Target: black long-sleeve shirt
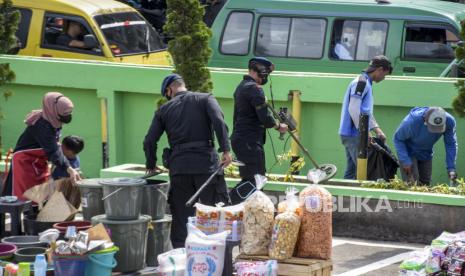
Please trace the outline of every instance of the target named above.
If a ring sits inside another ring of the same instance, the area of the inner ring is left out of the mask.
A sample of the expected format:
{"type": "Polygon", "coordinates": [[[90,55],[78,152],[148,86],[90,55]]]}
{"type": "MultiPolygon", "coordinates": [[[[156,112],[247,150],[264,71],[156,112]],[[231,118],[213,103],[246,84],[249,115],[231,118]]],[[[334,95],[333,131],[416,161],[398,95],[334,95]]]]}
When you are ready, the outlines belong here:
{"type": "Polygon", "coordinates": [[[41,117],[35,124],[31,126],[27,126],[25,130],[19,138],[15,148],[15,152],[22,150],[31,149],[42,148],[45,152],[47,156],[49,161],[57,167],[61,168],[62,170],[66,170],[70,166],[68,161],[63,154],[61,148],[58,144],[60,130],[53,127],[48,121],[41,117]]]}
{"type": "Polygon", "coordinates": [[[214,148],[210,146],[197,147],[180,150],[176,150],[174,146],[194,142],[202,142],[213,141],[213,131],[215,132],[217,140],[219,144],[219,152],[230,151],[227,125],[225,124],[223,114],[219,105],[215,98],[210,94],[185,91],[176,93],[175,97],[163,105],[156,111],[150,127],[144,139],[143,146],[146,158],[146,167],[151,170],[155,167],[157,160],[156,154],[157,150],[157,143],[164,131],[166,131],[170,148],[173,149],[170,160],[170,175],[183,174],[204,174],[211,173],[217,169],[219,164],[218,156],[214,148]]]}
{"type": "Polygon", "coordinates": [[[261,145],[265,144],[265,129],[274,127],[277,124],[267,107],[264,92],[260,86],[256,83],[252,77],[246,75],[236,89],[234,95],[234,106],[233,129],[231,140],[235,140],[239,139],[251,142],[255,142],[261,145]]]}

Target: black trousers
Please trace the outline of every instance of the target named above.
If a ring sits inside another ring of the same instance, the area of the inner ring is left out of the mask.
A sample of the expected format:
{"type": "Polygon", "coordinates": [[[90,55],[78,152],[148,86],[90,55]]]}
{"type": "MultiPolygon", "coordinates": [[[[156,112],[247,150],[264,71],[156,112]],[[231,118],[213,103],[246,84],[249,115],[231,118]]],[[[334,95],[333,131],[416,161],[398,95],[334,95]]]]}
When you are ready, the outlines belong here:
{"type": "MultiPolygon", "coordinates": [[[[172,216],[171,235],[171,240],[173,248],[178,248],[185,247],[185,242],[187,235],[187,229],[186,225],[189,217],[195,215],[195,207],[186,207],[186,203],[190,198],[210,176],[209,174],[190,174],[188,175],[178,175],[170,176],[170,187],[168,199],[172,216]]],[[[227,193],[225,180],[223,175],[217,175],[200,195],[200,203],[212,206],[219,202],[227,203],[227,193]]]]}
{"type": "Polygon", "coordinates": [[[236,186],[230,190],[229,195],[232,204],[238,204],[244,201],[255,189],[256,185],[254,177],[256,174],[265,175],[266,170],[265,167],[265,156],[263,147],[260,143],[247,142],[239,139],[231,141],[232,148],[238,160],[244,162],[246,166],[239,167],[239,172],[241,177],[241,181],[236,186]]]}

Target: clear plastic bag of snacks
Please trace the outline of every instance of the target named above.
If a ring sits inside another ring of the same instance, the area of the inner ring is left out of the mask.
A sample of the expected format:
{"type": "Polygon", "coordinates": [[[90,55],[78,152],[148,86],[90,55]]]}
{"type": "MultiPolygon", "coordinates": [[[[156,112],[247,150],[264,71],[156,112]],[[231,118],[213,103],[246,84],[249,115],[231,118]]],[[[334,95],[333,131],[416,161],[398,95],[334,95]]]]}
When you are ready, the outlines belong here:
{"type": "Polygon", "coordinates": [[[327,190],[320,186],[316,185],[310,185],[300,192],[299,199],[300,206],[302,209],[302,218],[298,241],[297,244],[297,256],[305,258],[327,259],[331,259],[332,239],[332,196],[327,190]]]}
{"type": "Polygon", "coordinates": [[[273,231],[268,254],[271,259],[282,260],[292,257],[298,237],[301,220],[296,211],[299,207],[298,198],[296,194],[298,191],[293,187],[286,191],[286,200],[277,207],[281,207],[281,213],[277,215],[274,221],[273,231]]]}
{"type": "Polygon", "coordinates": [[[273,202],[262,192],[259,190],[266,184],[266,177],[257,174],[255,177],[257,187],[257,191],[252,194],[244,203],[244,211],[243,230],[241,244],[241,252],[248,255],[267,255],[272,233],[274,218],[274,214],[275,210],[273,202]]]}

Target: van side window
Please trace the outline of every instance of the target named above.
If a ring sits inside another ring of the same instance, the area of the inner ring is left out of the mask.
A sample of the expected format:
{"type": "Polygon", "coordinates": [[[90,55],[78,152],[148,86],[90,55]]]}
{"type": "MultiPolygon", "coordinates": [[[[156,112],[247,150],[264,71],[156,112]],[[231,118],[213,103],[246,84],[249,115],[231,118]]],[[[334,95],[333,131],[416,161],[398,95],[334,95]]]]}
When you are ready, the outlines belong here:
{"type": "Polygon", "coordinates": [[[331,42],[331,50],[330,54],[331,58],[339,60],[351,60],[366,61],[377,55],[382,55],[385,51],[386,38],[388,29],[388,25],[387,22],[377,21],[342,20],[335,20],[333,27],[333,32],[331,42]]]}
{"type": "Polygon", "coordinates": [[[323,19],[299,18],[275,17],[261,17],[259,23],[255,52],[256,55],[263,56],[288,57],[313,58],[318,59],[322,57],[324,40],[326,27],[326,21],[323,19]]]}
{"type": "Polygon", "coordinates": [[[20,11],[21,16],[20,17],[20,21],[18,26],[18,30],[16,32],[16,36],[18,39],[20,43],[20,48],[22,49],[26,47],[27,43],[28,36],[31,19],[32,15],[32,11],[28,9],[20,8],[17,9],[20,11]]]}
{"type": "Polygon", "coordinates": [[[407,24],[405,28],[404,58],[418,59],[437,60],[448,62],[452,61],[455,56],[452,46],[460,40],[455,32],[451,27],[437,25],[411,24],[407,24]]]}
{"type": "Polygon", "coordinates": [[[95,36],[84,19],[66,16],[46,14],[44,20],[44,27],[41,47],[46,48],[50,48],[58,50],[77,52],[81,52],[87,54],[102,55],[100,47],[97,42],[95,36]],[[93,38],[90,41],[84,38],[89,35],[93,38]]]}
{"type": "Polygon", "coordinates": [[[220,52],[224,54],[241,55],[247,55],[249,51],[249,44],[251,31],[253,20],[253,14],[249,12],[232,12],[229,16],[222,38],[220,49],[220,52]]]}

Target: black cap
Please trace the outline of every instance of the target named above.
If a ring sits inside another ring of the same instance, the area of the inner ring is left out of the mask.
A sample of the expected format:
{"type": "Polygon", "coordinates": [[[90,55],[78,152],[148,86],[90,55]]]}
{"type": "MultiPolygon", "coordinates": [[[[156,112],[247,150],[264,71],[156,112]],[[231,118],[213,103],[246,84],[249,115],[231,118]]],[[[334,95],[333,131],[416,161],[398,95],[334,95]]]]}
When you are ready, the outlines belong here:
{"type": "Polygon", "coordinates": [[[369,64],[369,66],[364,70],[366,73],[370,73],[376,70],[377,68],[382,67],[385,71],[389,71],[389,74],[391,74],[393,69],[391,63],[387,57],[383,55],[380,55],[373,57],[369,64]]]}

